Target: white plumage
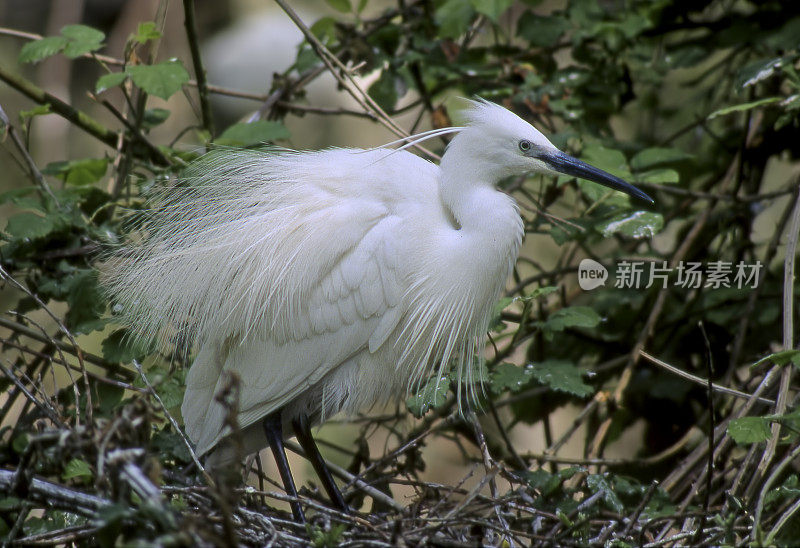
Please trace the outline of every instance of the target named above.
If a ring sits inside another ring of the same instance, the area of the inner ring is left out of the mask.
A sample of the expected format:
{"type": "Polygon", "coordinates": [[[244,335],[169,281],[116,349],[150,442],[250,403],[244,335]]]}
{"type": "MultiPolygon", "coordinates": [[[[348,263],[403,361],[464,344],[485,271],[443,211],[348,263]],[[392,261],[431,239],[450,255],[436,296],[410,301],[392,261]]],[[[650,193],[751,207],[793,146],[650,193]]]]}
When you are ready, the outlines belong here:
{"type": "Polygon", "coordinates": [[[339,149],[310,152],[275,150],[215,150],[192,165],[182,185],[168,189],[149,220],[143,242],[109,260],[103,279],[134,329],[145,338],[176,330],[193,334],[198,351],[188,375],[182,412],[187,432],[200,454],[207,453],[226,436],[223,407],[214,400],[224,370],[236,371],[242,380],[239,420],[249,452],[267,444],[256,422],[280,408],[284,422],[304,412],[319,422],[339,411],[351,413],[380,401],[403,396],[420,381],[455,364],[464,375],[472,376],[492,310],[517,257],[524,229],[514,200],[494,187],[502,177],[534,171],[554,172],[550,159],[565,157],[536,129],[506,109],[487,102],[473,102],[468,112],[468,126],[456,129],[439,167],[406,151],[339,149]]]}

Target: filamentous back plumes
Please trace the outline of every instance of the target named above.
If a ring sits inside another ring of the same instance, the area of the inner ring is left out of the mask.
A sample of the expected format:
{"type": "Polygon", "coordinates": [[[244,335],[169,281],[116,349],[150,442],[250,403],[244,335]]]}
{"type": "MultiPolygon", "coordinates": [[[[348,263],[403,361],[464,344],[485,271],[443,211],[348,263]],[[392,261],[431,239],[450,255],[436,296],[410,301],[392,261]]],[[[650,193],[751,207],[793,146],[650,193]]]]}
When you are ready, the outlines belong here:
{"type": "MultiPolygon", "coordinates": [[[[239,419],[248,452],[267,444],[256,421],[279,409],[284,422],[304,413],[318,422],[341,410],[351,413],[380,401],[404,396],[432,374],[443,375],[453,363],[468,385],[475,387],[474,362],[479,362],[490,313],[516,260],[524,229],[514,200],[494,187],[501,178],[533,171],[572,173],[584,164],[561,153],[536,129],[504,108],[485,102],[472,102],[466,127],[430,132],[422,139],[448,132],[455,134],[438,166],[402,149],[335,149],[313,152],[219,149],[204,156],[190,167],[184,180],[164,191],[148,218],[141,243],[118,253],[107,263],[104,282],[120,304],[127,322],[144,338],[168,332],[193,333],[197,353],[188,375],[182,412],[187,433],[202,455],[227,435],[224,408],[214,400],[225,369],[237,372],[242,381],[239,419]]],[[[594,169],[587,177],[620,189],[626,183],[594,169]]]]}

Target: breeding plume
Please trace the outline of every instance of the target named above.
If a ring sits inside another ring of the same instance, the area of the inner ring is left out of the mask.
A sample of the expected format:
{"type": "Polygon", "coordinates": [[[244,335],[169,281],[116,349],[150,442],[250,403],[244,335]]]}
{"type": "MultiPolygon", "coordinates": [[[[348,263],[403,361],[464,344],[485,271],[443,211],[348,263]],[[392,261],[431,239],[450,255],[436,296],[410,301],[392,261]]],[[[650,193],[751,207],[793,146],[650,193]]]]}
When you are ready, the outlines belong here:
{"type": "MultiPolygon", "coordinates": [[[[186,431],[200,455],[220,446],[213,460],[225,461],[226,409],[214,399],[224,382],[223,371],[235,371],[241,380],[238,421],[248,453],[270,444],[290,494],[295,489],[283,456],[283,429],[292,426],[335,503],[346,508],[310,437],[309,426],[342,411],[350,413],[405,394],[430,376],[455,367],[472,387],[473,358],[478,358],[493,307],[516,260],[524,229],[515,201],[495,187],[503,177],[528,173],[563,173],[594,181],[651,203],[650,197],[622,180],[560,152],[535,128],[501,106],[478,100],[466,112],[467,126],[422,133],[416,141],[447,133],[454,135],[438,166],[401,149],[332,149],[313,152],[217,149],[193,164],[184,179],[165,193],[149,219],[142,242],[109,261],[104,282],[120,304],[131,326],[144,338],[166,333],[192,334],[198,352],[188,374],[182,411],[186,431]]],[[[302,520],[300,505],[294,504],[295,517],[302,520]]]]}

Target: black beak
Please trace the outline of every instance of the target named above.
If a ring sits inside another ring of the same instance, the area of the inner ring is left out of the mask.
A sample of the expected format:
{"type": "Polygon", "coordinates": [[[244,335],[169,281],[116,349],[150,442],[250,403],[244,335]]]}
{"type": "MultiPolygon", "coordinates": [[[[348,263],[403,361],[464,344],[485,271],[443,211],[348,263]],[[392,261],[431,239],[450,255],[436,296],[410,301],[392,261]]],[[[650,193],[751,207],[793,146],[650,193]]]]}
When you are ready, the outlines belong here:
{"type": "Polygon", "coordinates": [[[595,182],[615,190],[623,192],[639,200],[654,205],[654,200],[647,194],[623,180],[560,151],[556,150],[542,153],[536,156],[552,169],[557,172],[595,182]]]}

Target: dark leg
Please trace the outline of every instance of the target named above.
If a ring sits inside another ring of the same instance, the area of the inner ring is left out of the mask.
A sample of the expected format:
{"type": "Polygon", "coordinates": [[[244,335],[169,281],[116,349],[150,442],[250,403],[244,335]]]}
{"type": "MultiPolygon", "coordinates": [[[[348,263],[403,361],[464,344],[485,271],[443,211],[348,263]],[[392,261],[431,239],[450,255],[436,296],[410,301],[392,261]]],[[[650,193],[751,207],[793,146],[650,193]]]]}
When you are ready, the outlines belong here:
{"type": "Polygon", "coordinates": [[[308,417],[304,414],[293,420],[292,424],[298,441],[302,447],[308,459],[312,465],[331,501],[334,505],[344,512],[350,512],[350,509],[345,502],[340,490],[334,481],[331,474],[312,437],[308,417]]]}
{"type": "MultiPolygon", "coordinates": [[[[283,442],[281,415],[281,411],[277,411],[263,418],[263,426],[266,437],[275,459],[278,470],[284,484],[285,489],[288,495],[296,499],[298,495],[293,478],[290,471],[287,460],[283,442]]],[[[295,521],[305,523],[306,521],[300,502],[295,500],[290,503],[292,511],[295,521]]]]}

